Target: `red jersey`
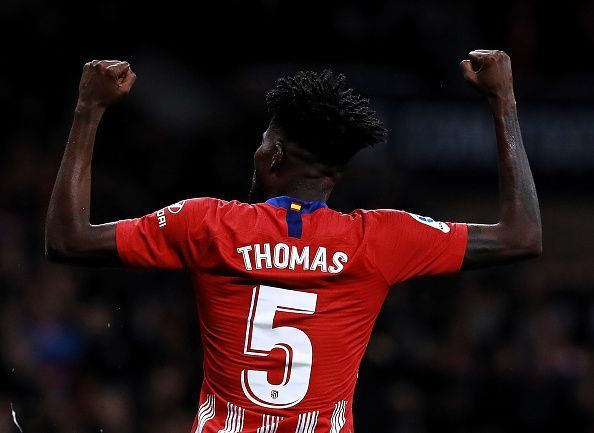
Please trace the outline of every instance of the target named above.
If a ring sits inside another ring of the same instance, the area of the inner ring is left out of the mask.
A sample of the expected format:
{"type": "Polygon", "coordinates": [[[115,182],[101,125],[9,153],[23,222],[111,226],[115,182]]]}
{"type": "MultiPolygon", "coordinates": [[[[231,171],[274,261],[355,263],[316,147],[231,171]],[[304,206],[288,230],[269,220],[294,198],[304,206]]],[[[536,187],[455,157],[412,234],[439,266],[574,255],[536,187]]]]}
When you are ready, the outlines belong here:
{"type": "Polygon", "coordinates": [[[307,202],[287,197],[278,197],[257,205],[207,198],[182,201],[142,218],[118,222],[116,232],[118,253],[125,265],[144,268],[185,269],[192,271],[199,316],[204,354],[204,380],[192,433],[353,433],[352,404],[358,369],[376,319],[390,286],[416,276],[457,272],[461,266],[467,242],[466,224],[445,223],[397,210],[358,210],[345,214],[330,209],[322,202],[307,202]]]}

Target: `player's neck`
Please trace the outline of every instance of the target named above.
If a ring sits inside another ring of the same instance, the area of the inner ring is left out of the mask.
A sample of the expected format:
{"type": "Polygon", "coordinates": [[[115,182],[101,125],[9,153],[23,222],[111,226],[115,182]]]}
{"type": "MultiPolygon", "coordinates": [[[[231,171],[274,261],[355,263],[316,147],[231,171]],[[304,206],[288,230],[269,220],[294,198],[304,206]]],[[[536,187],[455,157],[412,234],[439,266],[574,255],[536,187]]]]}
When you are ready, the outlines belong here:
{"type": "Polygon", "coordinates": [[[328,185],[325,181],[323,184],[305,181],[300,182],[295,184],[285,186],[284,188],[280,188],[273,194],[269,198],[276,196],[287,196],[304,201],[321,201],[326,202],[331,194],[334,185],[328,185]]]}

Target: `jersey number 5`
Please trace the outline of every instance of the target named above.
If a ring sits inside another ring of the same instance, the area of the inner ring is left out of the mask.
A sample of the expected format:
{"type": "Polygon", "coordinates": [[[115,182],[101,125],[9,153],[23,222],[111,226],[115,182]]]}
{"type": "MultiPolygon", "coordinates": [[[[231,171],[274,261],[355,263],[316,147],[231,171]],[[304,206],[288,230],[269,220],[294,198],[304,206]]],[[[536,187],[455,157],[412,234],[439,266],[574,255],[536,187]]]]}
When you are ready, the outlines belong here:
{"type": "Polygon", "coordinates": [[[317,294],[284,289],[262,285],[254,288],[247,325],[244,354],[263,357],[267,357],[274,348],[280,349],[285,352],[285,361],[283,378],[280,384],[271,384],[268,380],[268,372],[261,370],[243,370],[241,374],[242,387],[246,396],[254,403],[267,408],[286,408],[296,405],[304,398],[308,390],[311,372],[312,360],[312,345],[308,336],[302,331],[296,328],[285,326],[273,327],[274,318],[277,311],[295,314],[313,314],[316,308],[317,294]]]}

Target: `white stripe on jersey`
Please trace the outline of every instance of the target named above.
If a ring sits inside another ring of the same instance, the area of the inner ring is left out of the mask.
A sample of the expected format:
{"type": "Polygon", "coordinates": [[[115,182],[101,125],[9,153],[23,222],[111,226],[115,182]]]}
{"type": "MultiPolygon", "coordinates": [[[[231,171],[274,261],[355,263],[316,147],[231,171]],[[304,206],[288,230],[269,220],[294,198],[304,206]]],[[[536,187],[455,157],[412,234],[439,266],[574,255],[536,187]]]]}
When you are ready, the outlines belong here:
{"type": "Polygon", "coordinates": [[[279,425],[280,421],[284,419],[283,417],[277,416],[266,415],[262,415],[262,427],[258,428],[256,433],[276,433],[279,425]]]}
{"type": "Polygon", "coordinates": [[[339,401],[336,405],[331,417],[331,424],[330,433],[339,433],[343,426],[344,426],[346,422],[345,415],[344,417],[347,403],[346,399],[342,401],[339,401]]]}
{"type": "Polygon", "coordinates": [[[195,433],[201,433],[207,421],[211,420],[215,415],[215,396],[211,394],[207,394],[206,401],[199,407],[198,416],[198,420],[197,427],[195,433]]]}
{"type": "Polygon", "coordinates": [[[227,415],[225,423],[224,429],[219,430],[218,433],[237,433],[241,432],[243,428],[244,418],[244,409],[229,402],[227,404],[227,415]]]}
{"type": "Polygon", "coordinates": [[[298,419],[297,428],[295,433],[314,433],[317,423],[319,411],[310,412],[303,414],[299,414],[298,419]]]}

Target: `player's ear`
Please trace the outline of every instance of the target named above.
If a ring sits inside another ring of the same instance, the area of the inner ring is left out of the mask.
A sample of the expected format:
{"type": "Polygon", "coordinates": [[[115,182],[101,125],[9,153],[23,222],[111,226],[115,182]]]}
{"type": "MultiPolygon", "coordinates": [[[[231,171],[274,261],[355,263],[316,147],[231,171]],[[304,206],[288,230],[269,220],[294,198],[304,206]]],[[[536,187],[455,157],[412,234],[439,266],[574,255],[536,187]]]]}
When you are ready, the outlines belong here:
{"type": "Polygon", "coordinates": [[[272,170],[276,170],[282,166],[286,159],[286,150],[283,143],[278,140],[274,145],[274,149],[271,161],[271,166],[270,166],[272,170]]]}

